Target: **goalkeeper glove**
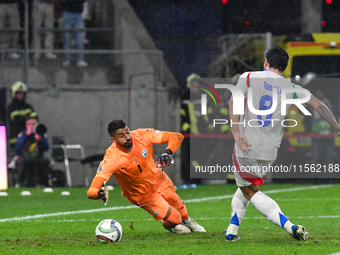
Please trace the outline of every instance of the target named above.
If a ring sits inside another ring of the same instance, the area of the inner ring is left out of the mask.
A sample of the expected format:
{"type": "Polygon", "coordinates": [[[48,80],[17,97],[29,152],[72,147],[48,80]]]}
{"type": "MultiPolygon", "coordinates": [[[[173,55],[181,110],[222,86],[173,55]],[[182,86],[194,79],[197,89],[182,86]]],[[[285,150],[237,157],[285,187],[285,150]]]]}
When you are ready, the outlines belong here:
{"type": "Polygon", "coordinates": [[[97,194],[99,198],[103,200],[104,205],[106,206],[108,201],[109,195],[109,191],[106,185],[107,183],[106,179],[102,184],[102,187],[99,189],[97,194]]]}
{"type": "Polygon", "coordinates": [[[157,161],[157,167],[163,167],[163,168],[167,166],[169,166],[174,163],[174,161],[172,155],[173,154],[171,150],[170,149],[166,149],[163,154],[160,154],[162,155],[158,157],[156,163],[157,161]]]}

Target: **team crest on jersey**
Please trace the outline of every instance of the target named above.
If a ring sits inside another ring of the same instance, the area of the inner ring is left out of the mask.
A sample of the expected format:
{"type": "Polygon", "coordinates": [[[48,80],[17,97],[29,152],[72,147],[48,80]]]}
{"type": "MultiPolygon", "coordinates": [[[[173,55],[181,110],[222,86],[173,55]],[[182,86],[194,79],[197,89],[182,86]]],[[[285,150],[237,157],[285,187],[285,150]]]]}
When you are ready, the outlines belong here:
{"type": "Polygon", "coordinates": [[[104,168],[100,163],[99,166],[97,170],[97,173],[101,173],[103,170],[104,168]]]}
{"type": "Polygon", "coordinates": [[[141,154],[143,157],[147,157],[148,153],[148,152],[145,148],[141,153],[141,154]]]}

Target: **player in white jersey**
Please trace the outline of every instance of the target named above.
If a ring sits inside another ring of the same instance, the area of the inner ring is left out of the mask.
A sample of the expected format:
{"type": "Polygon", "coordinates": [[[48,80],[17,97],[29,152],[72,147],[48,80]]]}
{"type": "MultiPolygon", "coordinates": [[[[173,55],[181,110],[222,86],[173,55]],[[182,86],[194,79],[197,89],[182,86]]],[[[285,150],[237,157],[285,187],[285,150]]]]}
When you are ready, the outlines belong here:
{"type": "MultiPolygon", "coordinates": [[[[235,149],[233,155],[233,162],[237,171],[234,172],[236,183],[239,187],[233,197],[231,204],[231,219],[230,224],[225,233],[225,237],[227,241],[233,241],[240,240],[238,234],[238,230],[247,208],[249,202],[262,214],[270,221],[282,228],[293,237],[298,240],[306,240],[310,237],[304,226],[292,224],[282,212],[278,204],[271,198],[259,191],[259,185],[263,185],[264,166],[269,166],[275,161],[282,138],[283,132],[282,122],[285,117],[281,112],[281,94],[284,91],[293,87],[296,92],[287,92],[284,98],[291,99],[300,99],[308,96],[301,91],[301,87],[290,83],[287,79],[283,78],[282,73],[285,69],[287,65],[289,57],[286,51],[276,45],[267,51],[264,66],[264,71],[252,72],[247,72],[242,74],[236,86],[242,90],[243,94],[246,98],[244,115],[238,115],[234,114],[233,105],[234,101],[232,96],[229,106],[230,118],[232,125],[232,131],[235,141],[235,149]],[[275,111],[271,114],[264,116],[253,114],[254,110],[268,110],[274,107],[275,111]],[[275,109],[275,101],[278,103],[275,109]],[[251,105],[254,109],[250,109],[251,105]]],[[[312,95],[309,100],[305,103],[316,110],[330,125],[336,135],[340,135],[340,126],[331,111],[321,102],[312,95]]],[[[290,105],[285,108],[287,112],[290,105]]]]}

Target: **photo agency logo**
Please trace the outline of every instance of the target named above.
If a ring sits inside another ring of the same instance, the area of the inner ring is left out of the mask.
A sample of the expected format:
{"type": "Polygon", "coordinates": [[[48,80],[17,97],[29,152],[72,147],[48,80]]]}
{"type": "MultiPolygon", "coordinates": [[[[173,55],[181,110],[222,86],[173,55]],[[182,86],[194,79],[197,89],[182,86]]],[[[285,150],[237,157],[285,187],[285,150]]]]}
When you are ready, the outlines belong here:
{"type": "MultiPolygon", "coordinates": [[[[234,115],[245,115],[245,107],[247,106],[250,112],[258,117],[255,119],[250,119],[246,122],[246,121],[234,123],[230,120],[223,118],[214,118],[212,121],[213,126],[228,124],[232,127],[233,124],[240,124],[244,126],[257,127],[261,127],[274,126],[274,123],[280,121],[282,127],[294,127],[298,124],[296,120],[292,119],[273,119],[272,116],[274,112],[278,107],[278,98],[282,99],[281,100],[280,112],[282,116],[286,116],[288,107],[287,106],[295,105],[304,115],[312,115],[302,104],[309,101],[311,97],[311,93],[306,89],[299,87],[287,87],[282,89],[278,86],[273,86],[263,80],[263,88],[271,92],[271,95],[262,95],[258,106],[254,105],[253,95],[256,93],[251,87],[247,87],[247,98],[239,87],[229,84],[215,84],[213,87],[205,83],[199,82],[198,83],[210,89],[217,97],[222,107],[223,104],[220,96],[215,89],[226,89],[230,91],[233,98],[233,111],[234,115]],[[297,94],[304,94],[304,98],[298,98],[297,94]],[[293,98],[287,98],[288,94],[293,94],[293,98]]],[[[211,97],[214,102],[215,106],[217,106],[216,100],[210,91],[205,88],[198,88],[207,93],[206,94],[201,94],[201,115],[207,115],[208,102],[207,95],[211,97]]]]}
{"type": "MultiPolygon", "coordinates": [[[[201,97],[201,115],[207,115],[207,96],[206,94],[202,94],[201,97]]],[[[216,90],[211,86],[207,84],[201,82],[197,82],[197,83],[205,86],[211,90],[217,97],[219,101],[221,106],[223,105],[220,97],[216,90]]],[[[216,101],[214,97],[209,90],[208,90],[204,88],[198,87],[200,89],[205,92],[211,97],[214,102],[215,106],[217,106],[217,105],[216,101]]]]}

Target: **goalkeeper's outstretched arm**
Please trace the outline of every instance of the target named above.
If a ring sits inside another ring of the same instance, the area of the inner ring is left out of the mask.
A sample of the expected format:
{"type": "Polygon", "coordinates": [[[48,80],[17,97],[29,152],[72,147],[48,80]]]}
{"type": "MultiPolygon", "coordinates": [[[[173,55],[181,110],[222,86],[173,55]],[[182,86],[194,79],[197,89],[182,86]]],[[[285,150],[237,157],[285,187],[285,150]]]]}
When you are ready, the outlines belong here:
{"type": "Polygon", "coordinates": [[[184,139],[184,137],[181,133],[175,132],[163,132],[162,140],[161,142],[162,144],[167,143],[168,143],[166,150],[167,149],[168,149],[172,151],[172,153],[173,153],[178,150],[181,144],[184,139]]]}
{"type": "Polygon", "coordinates": [[[156,163],[157,167],[165,167],[174,164],[174,161],[172,156],[175,151],[177,151],[181,144],[184,138],[185,137],[181,134],[176,132],[163,132],[161,143],[168,143],[167,147],[163,154],[157,158],[156,163]]]}
{"type": "Polygon", "coordinates": [[[90,199],[94,199],[97,200],[102,198],[98,196],[98,193],[101,188],[104,181],[106,181],[105,177],[95,176],[92,182],[90,187],[89,188],[87,193],[87,197],[90,199]]]}
{"type": "Polygon", "coordinates": [[[331,127],[332,128],[335,135],[340,136],[340,127],[335,117],[331,111],[327,106],[312,95],[309,101],[306,104],[310,106],[316,110],[319,114],[331,127]]]}

